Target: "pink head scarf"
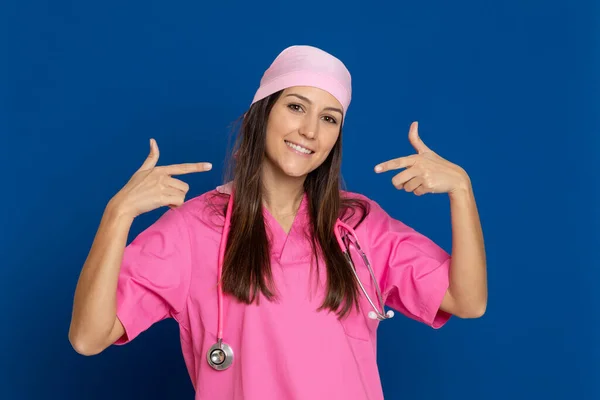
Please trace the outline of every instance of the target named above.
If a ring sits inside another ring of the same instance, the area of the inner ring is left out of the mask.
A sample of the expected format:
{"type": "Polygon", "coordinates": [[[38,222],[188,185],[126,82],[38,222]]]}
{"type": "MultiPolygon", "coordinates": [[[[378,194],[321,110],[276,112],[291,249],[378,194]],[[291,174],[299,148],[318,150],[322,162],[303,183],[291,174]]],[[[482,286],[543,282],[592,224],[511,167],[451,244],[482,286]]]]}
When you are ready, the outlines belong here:
{"type": "Polygon", "coordinates": [[[296,45],[284,49],[277,57],[263,75],[258,89],[253,99],[252,104],[278,91],[294,86],[307,86],[316,87],[326,91],[336,98],[342,105],[344,113],[344,119],[351,100],[351,75],[345,66],[340,60],[328,53],[318,48],[304,45],[296,45]]]}

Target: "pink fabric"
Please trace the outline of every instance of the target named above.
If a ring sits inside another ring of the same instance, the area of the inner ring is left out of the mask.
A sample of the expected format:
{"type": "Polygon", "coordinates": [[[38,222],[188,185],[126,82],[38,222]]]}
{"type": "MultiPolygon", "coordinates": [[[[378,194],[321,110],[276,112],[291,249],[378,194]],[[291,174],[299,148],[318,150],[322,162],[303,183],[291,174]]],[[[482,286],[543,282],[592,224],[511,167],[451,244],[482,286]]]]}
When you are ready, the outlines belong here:
{"type": "Polygon", "coordinates": [[[309,86],[319,88],[328,92],[340,102],[343,108],[345,116],[351,101],[351,75],[345,66],[339,59],[316,47],[301,45],[285,48],[276,58],[263,75],[260,86],[255,95],[252,104],[278,91],[294,86],[309,86]]]}
{"type": "MultiPolygon", "coordinates": [[[[178,209],[169,210],[156,222],[144,231],[126,248],[118,283],[117,314],[127,333],[116,344],[128,343],[158,321],[171,317],[179,322],[182,351],[198,399],[223,400],[339,399],[378,400],[383,398],[377,363],[377,321],[366,317],[370,307],[365,297],[361,295],[361,311],[340,322],[333,313],[316,311],[324,296],[325,268],[321,263],[319,286],[312,281],[310,264],[311,248],[306,233],[308,220],[306,195],[288,236],[264,207],[263,212],[272,246],[272,271],[281,301],[270,304],[262,295],[260,305],[243,305],[224,295],[224,340],[233,347],[235,354],[234,364],[226,371],[215,371],[206,362],[206,351],[215,343],[217,330],[217,259],[223,219],[206,207],[209,192],[188,201],[178,209]]],[[[389,215],[375,202],[355,193],[343,192],[343,195],[360,197],[371,203],[370,215],[355,231],[370,261],[383,290],[386,304],[410,318],[438,329],[451,317],[438,309],[448,286],[449,255],[429,239],[389,215]]],[[[375,293],[367,271],[355,253],[354,258],[363,282],[374,299],[375,293]]]]}

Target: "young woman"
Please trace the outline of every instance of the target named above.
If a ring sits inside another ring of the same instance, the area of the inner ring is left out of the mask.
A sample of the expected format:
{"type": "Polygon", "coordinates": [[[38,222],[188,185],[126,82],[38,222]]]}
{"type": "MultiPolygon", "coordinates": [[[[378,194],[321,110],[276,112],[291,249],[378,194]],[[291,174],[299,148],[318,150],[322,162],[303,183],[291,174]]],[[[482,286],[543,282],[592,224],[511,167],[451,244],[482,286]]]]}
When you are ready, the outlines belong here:
{"type": "Polygon", "coordinates": [[[198,399],[383,399],[376,358],[376,331],[379,323],[394,314],[383,305],[437,329],[451,317],[474,318],[483,315],[487,300],[486,264],[482,233],[468,173],[431,151],[420,139],[414,122],[408,136],[417,153],[382,163],[374,171],[402,170],[391,180],[395,187],[415,194],[448,193],[451,202],[453,246],[451,256],[426,237],[386,213],[377,203],[362,195],[341,189],[340,176],[342,127],[351,98],[351,77],[341,60],[312,46],[293,46],[283,51],[266,71],[249,110],[244,115],[235,154],[233,176],[226,184],[185,202],[188,185],[172,176],[210,170],[208,163],[157,166],[160,151],[152,139],[149,156],[125,186],[109,201],[76,288],[69,338],[77,353],[95,355],[110,345],[127,343],[158,321],[171,317],[178,321],[183,353],[198,399]],[[126,247],[127,236],[134,217],[164,205],[171,208],[126,247]]]}

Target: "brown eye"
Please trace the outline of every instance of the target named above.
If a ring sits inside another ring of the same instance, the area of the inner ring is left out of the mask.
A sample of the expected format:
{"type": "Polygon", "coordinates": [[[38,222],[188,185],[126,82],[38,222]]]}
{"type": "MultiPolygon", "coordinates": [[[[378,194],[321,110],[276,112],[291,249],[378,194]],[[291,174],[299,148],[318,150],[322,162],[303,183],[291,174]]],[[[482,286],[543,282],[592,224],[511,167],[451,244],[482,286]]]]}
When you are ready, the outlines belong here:
{"type": "Polygon", "coordinates": [[[300,105],[296,104],[289,104],[288,107],[289,108],[293,110],[294,111],[301,111],[302,109],[302,107],[300,105]]]}
{"type": "Polygon", "coordinates": [[[325,116],[324,118],[326,118],[327,122],[329,122],[335,124],[338,122],[333,118],[329,116],[325,116]]]}

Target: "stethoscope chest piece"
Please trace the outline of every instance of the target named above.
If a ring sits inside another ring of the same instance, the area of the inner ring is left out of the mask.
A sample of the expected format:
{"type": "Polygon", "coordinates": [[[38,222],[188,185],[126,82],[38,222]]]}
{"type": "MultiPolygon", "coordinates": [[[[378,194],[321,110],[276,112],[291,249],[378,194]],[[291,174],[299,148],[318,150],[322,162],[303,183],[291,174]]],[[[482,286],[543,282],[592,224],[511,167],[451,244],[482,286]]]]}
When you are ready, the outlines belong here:
{"type": "Polygon", "coordinates": [[[220,340],[216,343],[207,351],[207,360],[210,366],[214,369],[219,371],[224,370],[230,367],[233,361],[234,356],[232,348],[227,344],[220,340]]]}

